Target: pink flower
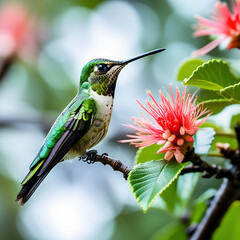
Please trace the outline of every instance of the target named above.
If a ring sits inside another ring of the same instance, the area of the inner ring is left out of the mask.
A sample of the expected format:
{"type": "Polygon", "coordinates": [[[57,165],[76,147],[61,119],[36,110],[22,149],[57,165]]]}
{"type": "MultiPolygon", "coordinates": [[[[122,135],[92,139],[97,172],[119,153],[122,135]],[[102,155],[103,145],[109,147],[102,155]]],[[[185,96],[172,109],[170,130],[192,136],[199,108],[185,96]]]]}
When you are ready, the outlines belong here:
{"type": "Polygon", "coordinates": [[[209,111],[201,105],[196,105],[196,97],[186,92],[185,86],[182,95],[177,87],[176,92],[176,98],[174,95],[171,83],[170,85],[171,91],[171,96],[165,97],[160,90],[160,96],[161,102],[157,102],[152,95],[150,91],[146,91],[154,103],[146,102],[147,106],[145,107],[137,100],[140,106],[151,116],[151,120],[144,117],[138,118],[133,117],[132,119],[135,125],[125,125],[128,127],[137,131],[136,135],[127,135],[131,139],[119,141],[121,142],[133,144],[137,147],[142,147],[151,145],[155,143],[159,145],[163,145],[156,153],[160,153],[166,152],[164,159],[169,161],[174,155],[179,164],[183,161],[185,152],[186,152],[188,146],[192,147],[194,141],[192,136],[195,134],[199,127],[210,115],[209,111]],[[199,120],[199,118],[206,114],[207,114],[204,118],[199,120]]]}
{"type": "Polygon", "coordinates": [[[26,52],[32,52],[36,50],[37,36],[36,25],[26,8],[22,5],[17,3],[7,3],[0,6],[0,59],[6,59],[11,57],[15,55],[21,56],[25,54],[26,56],[26,52]]]}
{"type": "Polygon", "coordinates": [[[211,20],[206,19],[199,16],[195,16],[198,21],[198,24],[195,31],[194,36],[196,37],[209,35],[214,37],[214,40],[202,48],[198,50],[193,52],[193,56],[199,55],[203,56],[204,55],[212,50],[216,47],[223,43],[226,43],[228,49],[236,48],[240,48],[240,0],[236,0],[235,4],[232,0],[232,14],[226,3],[223,3],[219,1],[216,4],[216,9],[213,15],[211,20]]]}

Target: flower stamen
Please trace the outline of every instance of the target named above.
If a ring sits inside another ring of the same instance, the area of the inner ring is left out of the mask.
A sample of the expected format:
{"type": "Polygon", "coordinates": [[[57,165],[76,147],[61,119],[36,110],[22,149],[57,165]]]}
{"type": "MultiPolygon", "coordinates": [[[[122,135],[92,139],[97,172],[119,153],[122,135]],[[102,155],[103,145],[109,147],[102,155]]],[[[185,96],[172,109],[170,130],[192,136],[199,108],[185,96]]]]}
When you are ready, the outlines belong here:
{"type": "Polygon", "coordinates": [[[168,141],[173,142],[175,140],[176,136],[177,135],[172,134],[168,139],[168,141]]]}
{"type": "Polygon", "coordinates": [[[184,144],[184,139],[180,138],[181,139],[177,139],[177,145],[180,146],[184,144]]]}
{"type": "Polygon", "coordinates": [[[164,160],[169,160],[174,156],[179,163],[183,162],[184,155],[188,146],[192,148],[194,140],[192,136],[195,134],[199,127],[210,115],[209,111],[201,105],[196,105],[196,98],[190,94],[187,94],[185,86],[182,95],[178,89],[176,89],[176,95],[175,99],[172,87],[170,84],[171,94],[169,97],[165,97],[160,91],[160,102],[158,103],[153,97],[150,91],[147,92],[153,102],[153,104],[147,101],[145,108],[139,101],[137,101],[140,105],[151,117],[152,121],[148,120],[144,116],[142,119],[132,118],[137,126],[131,125],[126,125],[129,127],[137,131],[136,135],[128,135],[131,139],[120,141],[121,142],[127,142],[138,147],[148,146],[156,143],[161,146],[157,153],[165,153],[164,160]],[[204,114],[206,115],[203,119],[199,120],[204,114]]]}
{"type": "Polygon", "coordinates": [[[236,0],[236,2],[232,1],[232,13],[229,9],[226,3],[223,3],[219,1],[216,4],[216,9],[213,15],[211,20],[206,19],[199,16],[195,17],[198,22],[194,35],[195,37],[204,36],[208,35],[213,37],[214,40],[202,48],[198,50],[193,52],[194,57],[198,55],[202,56],[206,54],[215,48],[223,43],[227,43],[227,49],[238,48],[240,49],[240,17],[239,19],[240,13],[240,1],[236,0]]]}
{"type": "Polygon", "coordinates": [[[171,135],[171,132],[168,130],[166,130],[162,135],[162,136],[164,139],[168,139],[171,135]]]}

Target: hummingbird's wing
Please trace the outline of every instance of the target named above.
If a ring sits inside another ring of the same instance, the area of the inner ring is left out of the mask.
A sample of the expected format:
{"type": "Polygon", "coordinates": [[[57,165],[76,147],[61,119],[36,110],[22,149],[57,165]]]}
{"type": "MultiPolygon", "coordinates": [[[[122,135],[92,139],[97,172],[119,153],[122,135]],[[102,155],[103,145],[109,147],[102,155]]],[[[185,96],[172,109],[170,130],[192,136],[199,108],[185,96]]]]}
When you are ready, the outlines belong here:
{"type": "Polygon", "coordinates": [[[95,115],[96,111],[96,105],[94,100],[87,94],[73,100],[70,104],[62,113],[58,118],[49,132],[40,151],[35,159],[30,166],[30,171],[24,179],[21,184],[22,188],[17,196],[16,201],[20,201],[21,205],[25,204],[43,180],[54,166],[62,160],[62,159],[71,148],[88,130],[91,124],[92,120],[95,115]]]}

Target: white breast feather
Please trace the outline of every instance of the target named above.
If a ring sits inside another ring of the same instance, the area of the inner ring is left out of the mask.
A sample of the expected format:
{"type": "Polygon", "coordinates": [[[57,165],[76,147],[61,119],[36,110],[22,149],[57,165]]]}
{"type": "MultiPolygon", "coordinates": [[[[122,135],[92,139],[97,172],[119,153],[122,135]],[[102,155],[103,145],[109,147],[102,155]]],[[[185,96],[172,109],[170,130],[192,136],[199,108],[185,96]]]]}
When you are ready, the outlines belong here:
{"type": "Polygon", "coordinates": [[[111,96],[98,95],[96,92],[92,91],[90,95],[96,101],[97,105],[97,111],[91,126],[87,133],[80,139],[68,153],[65,159],[74,158],[79,156],[83,154],[88,150],[93,147],[101,141],[105,136],[107,132],[111,118],[113,105],[113,97],[111,96]]]}

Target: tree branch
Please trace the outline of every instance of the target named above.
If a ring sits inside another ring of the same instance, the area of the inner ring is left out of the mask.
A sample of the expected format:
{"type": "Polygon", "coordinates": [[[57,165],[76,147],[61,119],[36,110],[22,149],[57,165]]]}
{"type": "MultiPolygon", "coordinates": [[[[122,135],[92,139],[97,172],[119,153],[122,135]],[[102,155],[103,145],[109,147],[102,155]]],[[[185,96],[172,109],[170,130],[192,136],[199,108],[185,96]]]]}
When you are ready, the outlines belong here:
{"type": "Polygon", "coordinates": [[[192,162],[193,165],[192,166],[188,166],[183,169],[181,173],[181,175],[192,172],[205,172],[205,175],[204,173],[203,177],[208,178],[214,176],[217,178],[226,178],[230,180],[231,180],[235,177],[231,169],[225,169],[220,166],[210,164],[202,160],[200,156],[196,154],[195,155],[194,148],[193,150],[189,150],[186,154],[184,160],[185,162],[189,161],[192,162]]]}
{"type": "MultiPolygon", "coordinates": [[[[203,218],[196,228],[193,234],[189,240],[206,240],[211,239],[212,236],[217,227],[219,226],[222,219],[231,205],[234,201],[240,199],[240,126],[235,126],[236,135],[239,147],[237,150],[233,150],[228,146],[224,146],[220,147],[220,151],[225,157],[227,156],[231,161],[232,166],[230,170],[232,177],[225,178],[220,188],[217,192],[212,201],[203,218]]],[[[196,162],[192,161],[194,165],[201,162],[199,158],[196,157],[196,162]]],[[[212,171],[214,171],[204,163],[203,165],[212,171]]]]}
{"type": "Polygon", "coordinates": [[[224,180],[220,188],[217,192],[215,196],[205,214],[199,225],[197,225],[196,229],[193,234],[190,238],[190,240],[207,240],[211,239],[212,235],[218,226],[219,226],[222,219],[229,208],[233,202],[234,201],[239,198],[240,194],[240,190],[239,186],[233,185],[230,180],[225,179],[224,180]]]}
{"type": "MultiPolygon", "coordinates": [[[[186,153],[184,162],[189,161],[193,163],[193,165],[192,166],[188,166],[183,169],[180,174],[183,175],[188,173],[197,172],[201,172],[206,173],[201,177],[208,178],[209,178],[213,176],[217,178],[217,179],[222,178],[226,178],[230,180],[231,181],[239,177],[230,169],[225,169],[221,167],[216,165],[212,165],[202,160],[200,156],[194,153],[194,150],[191,150],[186,153]]],[[[101,155],[97,154],[97,151],[93,150],[92,150],[87,153],[87,156],[82,160],[90,163],[99,162],[100,162],[105,165],[110,165],[113,169],[113,170],[121,172],[124,174],[124,178],[127,180],[128,175],[131,170],[131,167],[125,165],[119,160],[109,157],[106,153],[101,155]]]]}
{"type": "Polygon", "coordinates": [[[131,167],[125,165],[119,160],[109,157],[108,154],[105,153],[101,155],[98,154],[96,150],[90,150],[89,152],[88,150],[86,157],[82,158],[82,160],[87,162],[89,163],[100,162],[104,165],[109,165],[115,171],[117,171],[122,172],[125,179],[126,180],[127,180],[129,172],[131,171],[131,167]]]}

